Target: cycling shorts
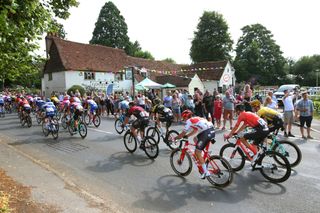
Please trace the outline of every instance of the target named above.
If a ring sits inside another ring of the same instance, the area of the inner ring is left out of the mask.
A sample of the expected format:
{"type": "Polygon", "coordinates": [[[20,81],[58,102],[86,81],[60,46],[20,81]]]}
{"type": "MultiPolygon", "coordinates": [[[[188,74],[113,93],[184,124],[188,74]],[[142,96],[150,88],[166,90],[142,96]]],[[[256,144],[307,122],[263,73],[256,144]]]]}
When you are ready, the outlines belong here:
{"type": "Polygon", "coordinates": [[[78,120],[79,118],[79,116],[81,116],[83,112],[84,111],[81,111],[77,109],[76,109],[74,113],[74,120],[78,120]]]}
{"type": "Polygon", "coordinates": [[[253,144],[258,145],[263,142],[263,141],[269,134],[269,130],[266,126],[262,126],[260,125],[258,126],[253,128],[253,131],[249,132],[250,133],[245,133],[243,137],[248,140],[252,140],[253,142],[253,144]]]}
{"type": "Polygon", "coordinates": [[[138,119],[137,119],[132,123],[132,127],[136,129],[140,129],[140,130],[144,131],[144,129],[148,126],[149,122],[149,118],[147,117],[142,117],[138,119]]]}
{"type": "Polygon", "coordinates": [[[215,139],[215,132],[213,127],[210,128],[202,132],[195,137],[197,137],[197,141],[198,141],[196,145],[196,149],[198,150],[202,150],[207,146],[210,141],[215,142],[214,137],[215,139]]]}

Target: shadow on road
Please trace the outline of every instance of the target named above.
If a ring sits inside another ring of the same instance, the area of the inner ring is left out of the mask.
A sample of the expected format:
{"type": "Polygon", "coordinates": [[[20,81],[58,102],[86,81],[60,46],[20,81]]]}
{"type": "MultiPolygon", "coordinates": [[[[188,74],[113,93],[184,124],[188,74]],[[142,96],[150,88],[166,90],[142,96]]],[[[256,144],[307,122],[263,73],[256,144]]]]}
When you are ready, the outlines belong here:
{"type": "Polygon", "coordinates": [[[253,173],[248,173],[248,176],[255,176],[253,177],[247,177],[239,174],[235,174],[234,181],[230,186],[224,189],[221,189],[213,187],[205,180],[202,184],[192,184],[185,178],[172,175],[161,176],[157,181],[157,186],[147,191],[142,191],[143,199],[135,201],[132,205],[136,208],[146,209],[158,212],[167,212],[174,211],[181,208],[189,203],[190,204],[189,199],[194,199],[198,201],[209,202],[212,207],[217,203],[237,203],[243,201],[241,200],[252,198],[251,193],[257,192],[268,196],[280,195],[286,193],[286,188],[279,184],[273,184],[260,179],[253,173]]]}
{"type": "Polygon", "coordinates": [[[138,154],[138,153],[134,154],[126,152],[118,152],[113,154],[107,159],[102,161],[98,161],[97,160],[96,165],[87,167],[86,169],[87,169],[94,172],[102,172],[100,173],[107,172],[111,172],[116,170],[120,170],[123,166],[127,165],[136,166],[134,167],[148,166],[154,163],[156,161],[148,159],[148,157],[143,153],[142,152],[138,154]]]}

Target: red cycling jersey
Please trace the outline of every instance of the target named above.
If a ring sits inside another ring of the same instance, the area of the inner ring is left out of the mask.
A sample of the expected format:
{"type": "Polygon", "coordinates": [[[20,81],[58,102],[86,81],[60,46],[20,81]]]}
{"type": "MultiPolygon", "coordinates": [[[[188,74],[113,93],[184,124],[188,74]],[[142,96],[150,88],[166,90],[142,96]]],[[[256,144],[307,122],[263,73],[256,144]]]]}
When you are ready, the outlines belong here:
{"type": "Polygon", "coordinates": [[[133,115],[137,118],[139,119],[143,117],[147,117],[149,116],[148,114],[142,107],[138,106],[134,106],[130,108],[127,113],[126,116],[129,117],[132,115],[133,115]]]}
{"type": "Polygon", "coordinates": [[[258,127],[256,126],[260,125],[260,121],[259,123],[260,118],[259,116],[251,112],[247,112],[243,111],[245,112],[241,112],[238,118],[236,125],[237,126],[242,122],[244,122],[245,125],[252,127],[258,127]]]}

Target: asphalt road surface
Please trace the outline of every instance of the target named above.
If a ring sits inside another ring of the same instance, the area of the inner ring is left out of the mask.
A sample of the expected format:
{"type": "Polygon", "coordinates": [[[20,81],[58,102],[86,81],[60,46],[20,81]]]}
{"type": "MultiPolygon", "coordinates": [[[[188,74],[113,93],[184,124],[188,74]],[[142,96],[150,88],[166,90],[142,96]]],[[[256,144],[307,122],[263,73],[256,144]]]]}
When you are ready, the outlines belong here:
{"type": "MultiPolygon", "coordinates": [[[[35,124],[35,118],[31,128],[21,127],[16,114],[12,114],[0,119],[0,135],[2,142],[7,144],[35,159],[43,165],[47,165],[47,169],[54,170],[57,175],[67,181],[75,184],[77,188],[87,192],[91,195],[109,203],[111,202],[119,207],[123,212],[247,212],[319,212],[320,206],[319,198],[320,194],[320,145],[319,134],[314,134],[318,139],[305,141],[298,137],[290,139],[300,147],[303,155],[302,163],[293,169],[291,176],[287,181],[281,184],[273,184],[265,180],[259,171],[252,172],[248,163],[243,170],[235,174],[233,182],[228,188],[220,189],[212,187],[208,181],[200,179],[196,169],[186,178],[177,177],[171,168],[169,160],[170,150],[164,143],[160,141],[160,152],[157,160],[149,160],[141,149],[132,154],[127,152],[123,143],[123,136],[116,133],[114,126],[114,120],[103,118],[100,128],[88,127],[88,137],[82,140],[79,135],[72,136],[65,130],[61,129],[58,140],[53,140],[50,136],[45,138],[39,125],[35,124]]],[[[211,148],[213,153],[218,153],[224,142],[222,138],[224,132],[216,131],[216,143],[211,148]]],[[[298,127],[294,127],[293,133],[299,136],[298,127]]],[[[181,130],[182,126],[172,126],[172,129],[181,130]]]]}

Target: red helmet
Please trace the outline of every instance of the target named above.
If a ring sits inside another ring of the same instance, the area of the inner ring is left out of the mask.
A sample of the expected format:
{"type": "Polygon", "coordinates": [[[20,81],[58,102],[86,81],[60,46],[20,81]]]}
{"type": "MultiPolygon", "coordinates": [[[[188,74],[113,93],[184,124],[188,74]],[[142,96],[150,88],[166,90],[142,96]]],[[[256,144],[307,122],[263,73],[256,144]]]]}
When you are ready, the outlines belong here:
{"type": "Polygon", "coordinates": [[[184,120],[186,120],[190,118],[190,116],[191,118],[193,114],[192,111],[188,110],[184,110],[186,111],[183,111],[181,115],[184,120]]]}

